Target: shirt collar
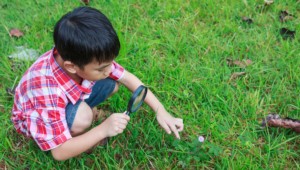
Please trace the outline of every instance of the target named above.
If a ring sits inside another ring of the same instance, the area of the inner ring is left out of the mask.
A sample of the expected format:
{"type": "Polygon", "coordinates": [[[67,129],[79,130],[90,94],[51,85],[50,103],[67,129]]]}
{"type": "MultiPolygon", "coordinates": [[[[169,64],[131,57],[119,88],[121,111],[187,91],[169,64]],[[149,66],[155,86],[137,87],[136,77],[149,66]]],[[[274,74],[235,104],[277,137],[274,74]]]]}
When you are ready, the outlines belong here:
{"type": "Polygon", "coordinates": [[[56,50],[57,49],[53,48],[50,53],[50,64],[54,77],[60,86],[63,91],[64,91],[66,95],[72,103],[73,104],[75,104],[79,99],[83,99],[83,94],[87,94],[91,93],[92,85],[93,87],[94,82],[86,80],[83,80],[81,85],[74,81],[59,65],[56,61],[54,57],[55,52],[56,54],[56,50]]]}

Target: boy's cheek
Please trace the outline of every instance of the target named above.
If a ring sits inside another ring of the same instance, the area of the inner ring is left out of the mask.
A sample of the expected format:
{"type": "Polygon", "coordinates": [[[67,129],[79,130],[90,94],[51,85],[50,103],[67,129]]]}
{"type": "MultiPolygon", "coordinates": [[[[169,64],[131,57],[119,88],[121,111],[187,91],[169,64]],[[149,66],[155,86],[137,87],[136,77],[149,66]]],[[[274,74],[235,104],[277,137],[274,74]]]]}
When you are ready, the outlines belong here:
{"type": "Polygon", "coordinates": [[[97,80],[101,80],[107,78],[106,76],[100,75],[99,75],[96,80],[97,82],[97,80]]]}

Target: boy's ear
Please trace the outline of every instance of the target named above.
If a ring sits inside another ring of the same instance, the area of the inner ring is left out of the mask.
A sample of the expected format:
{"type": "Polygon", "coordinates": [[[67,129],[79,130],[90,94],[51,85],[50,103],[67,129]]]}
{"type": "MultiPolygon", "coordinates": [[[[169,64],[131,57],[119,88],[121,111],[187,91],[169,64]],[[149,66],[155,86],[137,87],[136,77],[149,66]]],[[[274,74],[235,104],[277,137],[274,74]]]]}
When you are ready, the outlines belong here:
{"type": "Polygon", "coordinates": [[[76,65],[74,64],[70,61],[64,61],[63,63],[65,70],[66,70],[71,73],[74,74],[76,73],[76,65]]]}

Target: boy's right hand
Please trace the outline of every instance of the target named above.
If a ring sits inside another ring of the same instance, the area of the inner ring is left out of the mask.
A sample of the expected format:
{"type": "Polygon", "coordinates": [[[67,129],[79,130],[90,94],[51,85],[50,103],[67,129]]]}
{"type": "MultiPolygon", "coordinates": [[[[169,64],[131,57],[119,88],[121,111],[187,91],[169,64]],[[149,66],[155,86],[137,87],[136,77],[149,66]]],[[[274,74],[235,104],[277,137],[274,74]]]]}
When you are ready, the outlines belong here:
{"type": "Polygon", "coordinates": [[[106,131],[106,136],[109,137],[115,136],[123,132],[127,125],[130,118],[129,116],[123,113],[114,113],[110,115],[102,124],[104,127],[106,131]]]}

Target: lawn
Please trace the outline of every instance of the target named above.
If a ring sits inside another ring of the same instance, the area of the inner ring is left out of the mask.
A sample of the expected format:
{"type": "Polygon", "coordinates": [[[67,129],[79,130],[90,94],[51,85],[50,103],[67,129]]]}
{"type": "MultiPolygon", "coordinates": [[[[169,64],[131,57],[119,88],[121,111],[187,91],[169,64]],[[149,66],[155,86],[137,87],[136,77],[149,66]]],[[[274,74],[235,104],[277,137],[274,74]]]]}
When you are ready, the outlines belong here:
{"type": "MultiPolygon", "coordinates": [[[[20,46],[36,50],[40,55],[53,47],[52,35],[54,24],[62,15],[76,7],[86,5],[79,0],[40,0],[1,0],[0,5],[0,77],[0,118],[2,126],[0,132],[0,169],[296,169],[300,168],[299,134],[289,129],[267,127],[261,128],[262,119],[270,113],[276,113],[283,117],[300,118],[300,64],[299,31],[300,1],[296,0],[267,1],[261,0],[189,0],[166,1],[162,0],[91,0],[88,5],[99,9],[110,19],[119,35],[122,48],[116,61],[140,78],[159,98],[170,113],[184,119],[185,129],[180,134],[182,140],[178,140],[172,135],[168,135],[159,127],[153,111],[145,105],[133,115],[124,133],[110,139],[108,147],[98,146],[92,154],[84,154],[66,161],[58,162],[54,160],[49,152],[42,152],[34,142],[17,134],[10,120],[13,96],[6,91],[13,88],[33,61],[18,59],[9,59],[9,55],[16,52],[16,47],[20,46]],[[25,34],[19,38],[10,36],[9,30],[17,28],[25,34]],[[199,142],[198,136],[204,136],[204,142],[199,142]],[[280,31],[284,27],[292,32],[280,31]]],[[[124,112],[131,93],[122,86],[118,93],[98,107],[110,112],[124,112]]]]}

